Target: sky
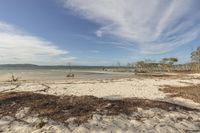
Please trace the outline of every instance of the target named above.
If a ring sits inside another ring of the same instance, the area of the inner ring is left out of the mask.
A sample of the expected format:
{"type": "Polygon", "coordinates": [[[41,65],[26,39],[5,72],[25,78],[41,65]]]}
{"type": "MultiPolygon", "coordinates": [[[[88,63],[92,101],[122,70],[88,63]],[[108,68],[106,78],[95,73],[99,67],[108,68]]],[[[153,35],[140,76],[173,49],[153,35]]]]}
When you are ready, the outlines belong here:
{"type": "Polygon", "coordinates": [[[190,61],[190,55],[191,51],[196,49],[200,44],[200,0],[19,0],[15,1],[11,0],[0,0],[0,64],[27,64],[50,65],[64,65],[70,62],[74,65],[116,65],[119,61],[123,66],[130,62],[135,62],[141,60],[153,60],[158,61],[162,58],[175,57],[179,59],[179,63],[185,63],[190,61]]]}

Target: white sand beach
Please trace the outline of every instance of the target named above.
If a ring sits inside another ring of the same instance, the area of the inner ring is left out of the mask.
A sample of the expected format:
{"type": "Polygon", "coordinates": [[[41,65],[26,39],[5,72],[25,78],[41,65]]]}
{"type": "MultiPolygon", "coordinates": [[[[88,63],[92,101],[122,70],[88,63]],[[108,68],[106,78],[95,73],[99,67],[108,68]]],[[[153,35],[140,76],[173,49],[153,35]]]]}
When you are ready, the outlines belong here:
{"type": "Polygon", "coordinates": [[[176,104],[193,109],[198,109],[195,111],[188,111],[184,110],[172,111],[168,111],[158,108],[145,109],[139,108],[137,112],[134,112],[130,115],[121,114],[116,116],[110,116],[95,114],[85,123],[79,125],[73,124],[73,116],[67,121],[70,123],[67,127],[61,124],[47,118],[40,118],[36,116],[31,116],[27,115],[29,108],[21,108],[15,116],[17,120],[10,116],[3,116],[0,120],[0,131],[5,132],[17,132],[24,133],[33,132],[37,133],[42,132],[60,132],[89,133],[94,132],[117,133],[148,132],[166,133],[171,132],[200,132],[200,109],[200,104],[188,99],[177,97],[171,97],[159,90],[166,85],[175,86],[187,86],[200,84],[200,75],[198,74],[192,75],[186,74],[180,77],[171,78],[167,77],[137,77],[117,79],[81,80],[77,80],[69,79],[57,81],[48,80],[44,81],[19,81],[11,84],[10,82],[0,82],[0,93],[11,92],[32,92],[44,94],[49,94],[61,97],[67,95],[82,96],[89,95],[101,98],[115,100],[126,98],[135,98],[148,99],[162,101],[166,101],[170,103],[176,104]],[[45,120],[46,124],[39,129],[37,125],[45,120]]]}

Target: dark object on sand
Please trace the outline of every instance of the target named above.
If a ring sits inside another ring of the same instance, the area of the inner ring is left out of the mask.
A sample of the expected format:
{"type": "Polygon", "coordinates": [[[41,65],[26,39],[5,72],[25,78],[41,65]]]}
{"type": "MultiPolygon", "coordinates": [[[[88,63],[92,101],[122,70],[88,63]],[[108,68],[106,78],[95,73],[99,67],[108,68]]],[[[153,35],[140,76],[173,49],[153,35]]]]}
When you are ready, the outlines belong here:
{"type": "Polygon", "coordinates": [[[68,73],[66,77],[74,77],[76,76],[72,73],[69,73],[69,75],[68,73]]]}
{"type": "Polygon", "coordinates": [[[68,64],[69,69],[69,73],[65,76],[67,77],[71,77],[74,78],[75,76],[73,72],[72,74],[72,69],[70,61],[68,64]]]}
{"type": "Polygon", "coordinates": [[[10,83],[11,82],[15,82],[19,81],[19,78],[14,76],[13,74],[11,77],[10,83]]]}

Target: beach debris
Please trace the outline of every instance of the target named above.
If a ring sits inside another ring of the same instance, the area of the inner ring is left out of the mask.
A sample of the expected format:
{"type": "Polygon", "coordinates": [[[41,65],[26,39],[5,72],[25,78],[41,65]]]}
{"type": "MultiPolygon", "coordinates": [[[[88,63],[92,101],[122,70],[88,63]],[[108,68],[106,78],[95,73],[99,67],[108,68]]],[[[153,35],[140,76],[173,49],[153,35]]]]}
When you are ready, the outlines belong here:
{"type": "Polygon", "coordinates": [[[66,77],[70,77],[74,78],[75,76],[74,72],[73,74],[72,71],[71,62],[68,62],[69,73],[66,75],[66,77]]]}
{"type": "Polygon", "coordinates": [[[43,121],[42,121],[38,123],[37,122],[36,128],[40,128],[44,127],[47,123],[43,121]]]}
{"type": "Polygon", "coordinates": [[[70,73],[65,76],[67,77],[72,77],[72,78],[76,76],[72,73],[70,73]]]}
{"type": "Polygon", "coordinates": [[[180,97],[192,100],[195,102],[200,103],[200,84],[191,84],[187,86],[172,86],[166,85],[159,89],[160,91],[164,91],[163,92],[168,94],[168,96],[173,97],[180,97]]]}
{"type": "Polygon", "coordinates": [[[19,77],[16,77],[16,76],[12,74],[10,80],[7,81],[13,83],[14,82],[18,82],[19,81],[19,77]]]}
{"type": "Polygon", "coordinates": [[[32,115],[37,115],[42,118],[48,118],[53,120],[59,122],[63,123],[67,125],[66,121],[70,118],[74,117],[74,123],[79,125],[86,122],[91,119],[94,114],[97,114],[109,116],[117,115],[121,114],[130,115],[134,112],[138,112],[138,108],[147,109],[154,108],[158,108],[167,111],[178,111],[182,110],[187,111],[198,111],[200,110],[190,108],[175,104],[161,101],[157,101],[144,99],[132,98],[128,98],[120,100],[109,100],[92,96],[58,96],[41,94],[30,92],[9,92],[5,93],[0,93],[0,117],[7,116],[16,116],[20,109],[27,108],[29,109],[27,114],[32,115]]]}
{"type": "Polygon", "coordinates": [[[0,91],[1,93],[4,92],[12,91],[20,87],[22,85],[19,83],[14,86],[16,87],[12,87],[9,89],[7,89],[0,91]]]}
{"type": "Polygon", "coordinates": [[[40,84],[46,88],[35,91],[33,92],[47,92],[51,87],[45,84],[40,84]]]}
{"type": "Polygon", "coordinates": [[[167,102],[135,98],[127,98],[119,100],[110,100],[96,97],[92,96],[60,96],[40,94],[31,92],[7,92],[5,93],[0,93],[0,126],[0,130],[3,132],[11,131],[16,132],[23,132],[16,129],[23,129],[24,132],[43,131],[54,132],[54,129],[65,130],[63,129],[70,130],[66,132],[75,132],[79,130],[84,133],[85,129],[89,132],[95,131],[114,132],[121,131],[119,132],[131,131],[139,132],[143,131],[160,132],[168,131],[166,132],[189,131],[193,131],[200,132],[199,123],[200,110],[190,108],[183,106],[167,102]]]}

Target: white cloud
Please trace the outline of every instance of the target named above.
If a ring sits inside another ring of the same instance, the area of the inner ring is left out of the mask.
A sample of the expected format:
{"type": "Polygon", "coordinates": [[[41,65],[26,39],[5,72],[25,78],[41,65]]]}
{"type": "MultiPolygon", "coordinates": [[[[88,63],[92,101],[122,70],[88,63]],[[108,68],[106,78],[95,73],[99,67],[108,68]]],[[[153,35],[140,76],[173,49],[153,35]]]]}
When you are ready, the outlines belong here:
{"type": "Polygon", "coordinates": [[[50,42],[38,37],[32,36],[19,30],[19,29],[12,25],[2,22],[0,22],[0,64],[21,63],[25,63],[46,64],[63,64],[67,62],[75,59],[75,57],[72,57],[68,56],[68,51],[62,50],[56,46],[51,42],[50,42]]]}
{"type": "Polygon", "coordinates": [[[97,37],[102,37],[106,35],[111,35],[130,42],[134,44],[139,44],[140,48],[143,53],[160,53],[169,51],[181,45],[187,44],[197,38],[200,32],[200,8],[197,6],[200,5],[199,0],[63,0],[65,4],[65,7],[70,9],[76,12],[80,15],[85,18],[101,25],[101,26],[96,32],[97,37]]]}

